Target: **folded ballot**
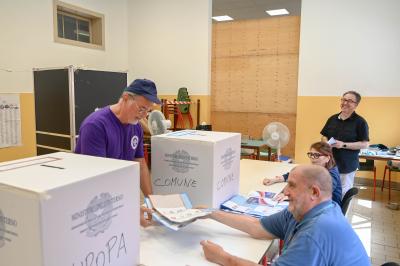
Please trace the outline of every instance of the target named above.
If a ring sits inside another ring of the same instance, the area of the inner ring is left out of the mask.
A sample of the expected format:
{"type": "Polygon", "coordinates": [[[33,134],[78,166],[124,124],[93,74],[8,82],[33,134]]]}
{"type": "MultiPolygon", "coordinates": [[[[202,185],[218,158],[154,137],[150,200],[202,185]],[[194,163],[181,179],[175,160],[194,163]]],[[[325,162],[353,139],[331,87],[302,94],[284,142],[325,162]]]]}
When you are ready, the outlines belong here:
{"type": "Polygon", "coordinates": [[[145,202],[148,207],[154,209],[153,218],[160,223],[165,226],[171,229],[176,231],[197,219],[197,218],[205,216],[212,212],[208,209],[193,209],[191,203],[187,194],[183,193],[181,194],[157,195],[149,195],[148,198],[145,198],[145,202]]]}

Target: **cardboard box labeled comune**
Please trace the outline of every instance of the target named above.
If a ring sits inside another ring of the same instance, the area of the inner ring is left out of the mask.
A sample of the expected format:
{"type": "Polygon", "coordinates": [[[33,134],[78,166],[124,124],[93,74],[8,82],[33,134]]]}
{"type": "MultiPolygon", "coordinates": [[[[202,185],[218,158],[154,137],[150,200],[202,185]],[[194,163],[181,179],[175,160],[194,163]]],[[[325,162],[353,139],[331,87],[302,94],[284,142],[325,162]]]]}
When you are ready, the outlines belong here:
{"type": "Polygon", "coordinates": [[[173,194],[186,192],[194,206],[199,205],[206,205],[210,207],[219,207],[221,203],[238,193],[239,189],[240,159],[240,133],[234,133],[206,131],[187,130],[183,130],[155,136],[151,138],[152,148],[152,182],[154,194],[173,194]]]}
{"type": "Polygon", "coordinates": [[[26,159],[0,163],[0,264],[6,266],[22,265],[38,266],[127,265],[137,265],[139,261],[139,164],[134,162],[80,155],[60,152],[26,159]]]}

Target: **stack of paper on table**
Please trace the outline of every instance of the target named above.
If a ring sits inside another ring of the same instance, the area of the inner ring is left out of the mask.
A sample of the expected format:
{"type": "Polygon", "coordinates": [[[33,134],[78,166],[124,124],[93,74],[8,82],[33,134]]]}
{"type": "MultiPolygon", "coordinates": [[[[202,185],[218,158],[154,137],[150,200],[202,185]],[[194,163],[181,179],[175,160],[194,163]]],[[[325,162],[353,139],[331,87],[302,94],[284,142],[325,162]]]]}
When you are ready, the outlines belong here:
{"type": "Polygon", "coordinates": [[[192,222],[198,218],[208,215],[211,212],[207,209],[193,209],[190,201],[186,192],[181,194],[159,195],[149,195],[149,197],[145,199],[145,203],[149,208],[153,208],[155,211],[153,214],[153,218],[165,226],[173,230],[178,230],[184,226],[192,222]]]}
{"type": "Polygon", "coordinates": [[[237,195],[222,204],[220,209],[232,212],[245,214],[250,215],[255,217],[259,217],[268,216],[279,212],[288,207],[288,202],[278,202],[274,200],[275,193],[270,192],[254,191],[255,192],[250,192],[248,197],[237,195]]]}

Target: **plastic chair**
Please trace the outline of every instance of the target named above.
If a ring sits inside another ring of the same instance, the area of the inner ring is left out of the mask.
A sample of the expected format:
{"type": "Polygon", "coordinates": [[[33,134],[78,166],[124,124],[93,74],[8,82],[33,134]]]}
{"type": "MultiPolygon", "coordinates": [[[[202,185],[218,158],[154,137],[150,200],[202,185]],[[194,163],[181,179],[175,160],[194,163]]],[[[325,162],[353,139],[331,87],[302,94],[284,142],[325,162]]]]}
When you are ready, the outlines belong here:
{"type": "Polygon", "coordinates": [[[359,167],[358,171],[371,171],[374,173],[373,186],[373,201],[375,201],[376,189],[376,167],[374,164],[374,160],[370,160],[368,159],[364,162],[359,162],[359,167]]]}
{"type": "Polygon", "coordinates": [[[144,151],[144,157],[147,164],[150,170],[151,166],[151,145],[147,143],[145,143],[143,147],[144,151]]]}
{"type": "Polygon", "coordinates": [[[398,263],[394,262],[387,262],[381,265],[382,266],[400,266],[398,263]]]}
{"type": "Polygon", "coordinates": [[[385,179],[387,169],[389,172],[389,181],[388,179],[389,185],[388,184],[389,194],[389,201],[391,198],[391,172],[400,172],[400,169],[392,165],[392,161],[388,161],[386,167],[385,165],[384,174],[382,181],[381,191],[383,191],[385,179]]]}
{"type": "Polygon", "coordinates": [[[193,120],[190,111],[185,112],[187,113],[182,113],[179,107],[183,104],[182,103],[174,99],[174,101],[170,101],[162,99],[162,111],[166,119],[170,119],[171,114],[173,117],[173,124],[171,130],[175,131],[177,130],[181,130],[186,128],[185,125],[184,116],[188,119],[189,123],[189,128],[192,129],[193,127],[193,120]]]}
{"type": "Polygon", "coordinates": [[[256,158],[256,154],[255,154],[253,149],[247,149],[241,148],[241,158],[244,159],[250,159],[255,160],[256,158]]]}
{"type": "Polygon", "coordinates": [[[349,205],[353,197],[358,194],[359,190],[357,189],[359,188],[353,187],[347,191],[344,196],[342,200],[342,205],[341,207],[343,215],[346,215],[349,205]]]}

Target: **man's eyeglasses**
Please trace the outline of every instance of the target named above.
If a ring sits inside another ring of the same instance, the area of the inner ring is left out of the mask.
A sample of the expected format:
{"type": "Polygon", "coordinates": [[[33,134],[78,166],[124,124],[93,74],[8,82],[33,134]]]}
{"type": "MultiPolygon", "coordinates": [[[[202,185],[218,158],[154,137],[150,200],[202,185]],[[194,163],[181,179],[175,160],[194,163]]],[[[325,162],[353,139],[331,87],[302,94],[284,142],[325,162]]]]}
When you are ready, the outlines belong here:
{"type": "Polygon", "coordinates": [[[134,102],[138,110],[138,113],[142,114],[146,114],[146,115],[150,113],[152,110],[150,108],[142,107],[144,106],[139,106],[135,100],[134,101],[134,102]]]}
{"type": "Polygon", "coordinates": [[[312,159],[317,159],[322,156],[326,156],[324,154],[318,153],[309,152],[308,151],[307,156],[312,159]]]}
{"type": "Polygon", "coordinates": [[[357,103],[357,102],[351,99],[342,98],[339,100],[343,103],[347,103],[345,102],[353,104],[357,103]]]}

